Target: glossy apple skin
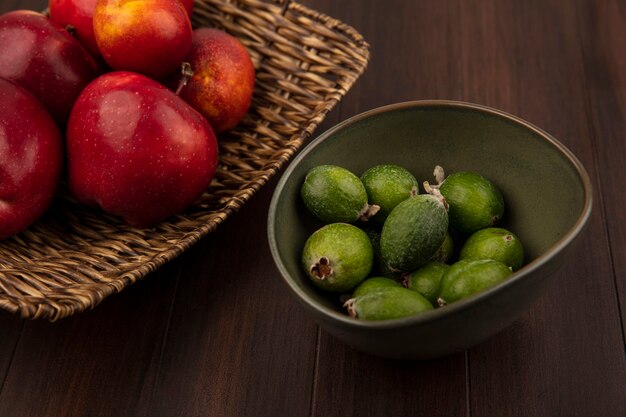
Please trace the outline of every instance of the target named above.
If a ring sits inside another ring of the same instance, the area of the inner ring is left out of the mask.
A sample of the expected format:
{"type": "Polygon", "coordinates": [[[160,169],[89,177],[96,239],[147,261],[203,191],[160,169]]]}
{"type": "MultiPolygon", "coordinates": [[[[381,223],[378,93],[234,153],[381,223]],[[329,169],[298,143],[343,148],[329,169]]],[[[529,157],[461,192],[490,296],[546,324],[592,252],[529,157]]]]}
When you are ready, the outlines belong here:
{"type": "Polygon", "coordinates": [[[129,72],[112,72],[95,79],[80,95],[72,112],[67,131],[67,161],[70,190],[79,202],[98,205],[108,212],[122,217],[128,224],[139,227],[148,227],[194,203],[211,182],[216,169],[218,158],[218,147],[215,135],[207,121],[187,104],[164,86],[142,75],[129,72]]]}
{"type": "Polygon", "coordinates": [[[93,15],[97,0],[49,0],[49,7],[50,19],[64,28],[72,27],[76,38],[96,59],[101,59],[101,55],[96,42],[93,27],[93,15]]]}
{"type": "Polygon", "coordinates": [[[180,97],[205,116],[217,133],[223,132],[236,126],[247,112],[251,103],[255,81],[255,73],[253,64],[245,47],[234,37],[221,30],[206,28],[201,28],[194,30],[191,50],[184,60],[189,63],[194,74],[188,82],[179,92],[180,97]]]}
{"type": "Polygon", "coordinates": [[[180,1],[184,7],[190,17],[192,15],[194,6],[194,0],[180,0],[180,1]]]}
{"type": "Polygon", "coordinates": [[[40,13],[22,10],[5,13],[0,18],[0,76],[14,81],[34,95],[44,106],[62,129],[65,125],[74,102],[84,87],[101,73],[100,67],[83,46],[64,29],[40,13]]]}
{"type": "Polygon", "coordinates": [[[12,81],[0,78],[0,238],[3,239],[22,231],[38,219],[48,209],[59,183],[63,161],[63,140],[57,125],[43,106],[27,91],[12,81]]]}
{"type": "Polygon", "coordinates": [[[155,79],[162,79],[179,68],[183,57],[187,54],[191,46],[192,27],[187,13],[180,1],[164,0],[98,0],[94,14],[93,23],[96,40],[103,57],[113,70],[124,70],[141,73],[155,79]]]}

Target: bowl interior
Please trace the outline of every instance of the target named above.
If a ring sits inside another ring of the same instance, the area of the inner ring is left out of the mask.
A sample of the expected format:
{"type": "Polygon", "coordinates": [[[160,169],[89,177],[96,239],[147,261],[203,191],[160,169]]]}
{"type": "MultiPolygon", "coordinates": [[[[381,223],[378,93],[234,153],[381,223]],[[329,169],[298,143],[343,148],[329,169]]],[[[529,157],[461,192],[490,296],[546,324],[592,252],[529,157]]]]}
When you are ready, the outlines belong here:
{"type": "Polygon", "coordinates": [[[300,199],[299,191],[308,170],[320,164],[336,164],[349,169],[359,176],[367,169],[377,164],[390,163],[401,165],[411,171],[420,183],[427,180],[433,183],[433,169],[438,163],[449,173],[462,170],[480,173],[494,182],[504,194],[506,209],[502,225],[518,235],[526,249],[526,265],[549,253],[579,221],[589,201],[579,163],[563,146],[543,132],[520,120],[497,111],[479,106],[450,102],[415,102],[389,106],[357,116],[324,133],[304,149],[293,161],[284,174],[276,190],[270,210],[269,228],[270,242],[279,268],[292,287],[330,311],[344,313],[336,296],[329,296],[317,290],[303,274],[300,264],[301,251],[308,236],[322,225],[308,213],[300,199]]]}

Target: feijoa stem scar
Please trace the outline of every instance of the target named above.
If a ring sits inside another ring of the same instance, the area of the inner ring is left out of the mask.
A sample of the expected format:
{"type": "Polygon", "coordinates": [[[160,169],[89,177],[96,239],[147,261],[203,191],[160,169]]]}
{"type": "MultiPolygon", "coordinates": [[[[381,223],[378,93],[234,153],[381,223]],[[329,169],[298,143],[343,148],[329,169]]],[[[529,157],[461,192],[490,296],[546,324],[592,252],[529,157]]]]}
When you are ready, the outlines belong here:
{"type": "Polygon", "coordinates": [[[343,305],[344,308],[346,308],[348,315],[353,318],[356,318],[357,314],[355,308],[355,298],[349,298],[343,305]]]}
{"type": "Polygon", "coordinates": [[[323,255],[318,261],[311,266],[311,275],[315,278],[323,280],[331,276],[333,272],[333,269],[328,258],[323,255]]]}
{"type": "Polygon", "coordinates": [[[380,205],[366,203],[363,209],[360,213],[359,218],[359,220],[363,221],[367,221],[372,217],[378,213],[380,209],[380,205]]]}
{"type": "Polygon", "coordinates": [[[445,172],[442,166],[436,165],[434,169],[433,174],[438,185],[439,185],[444,181],[445,177],[445,172]]]}
{"type": "Polygon", "coordinates": [[[437,198],[442,204],[447,211],[449,208],[448,204],[445,198],[441,193],[439,189],[439,185],[430,185],[429,181],[424,181],[423,184],[424,190],[429,194],[437,198]]]}
{"type": "Polygon", "coordinates": [[[442,166],[436,165],[434,169],[433,174],[437,183],[436,185],[431,185],[428,181],[424,181],[423,184],[424,190],[429,194],[434,196],[438,198],[442,201],[444,205],[447,210],[449,209],[448,204],[439,189],[445,178],[445,172],[442,166]]]}

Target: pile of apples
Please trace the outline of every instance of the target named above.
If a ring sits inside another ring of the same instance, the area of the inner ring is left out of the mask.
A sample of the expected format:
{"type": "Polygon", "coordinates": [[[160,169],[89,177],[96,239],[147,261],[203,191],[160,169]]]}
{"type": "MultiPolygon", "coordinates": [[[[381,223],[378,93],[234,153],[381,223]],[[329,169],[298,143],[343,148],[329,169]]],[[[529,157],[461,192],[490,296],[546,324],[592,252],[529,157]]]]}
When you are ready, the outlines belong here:
{"type": "Polygon", "coordinates": [[[240,122],[250,106],[255,78],[253,63],[244,46],[234,37],[220,30],[207,28],[193,29],[190,22],[193,0],[49,0],[50,17],[34,11],[18,10],[0,15],[0,239],[12,236],[35,222],[49,207],[61,180],[65,178],[73,196],[80,203],[99,206],[105,211],[121,217],[127,224],[138,227],[149,227],[193,204],[210,185],[218,163],[217,135],[232,128],[240,122]]]}

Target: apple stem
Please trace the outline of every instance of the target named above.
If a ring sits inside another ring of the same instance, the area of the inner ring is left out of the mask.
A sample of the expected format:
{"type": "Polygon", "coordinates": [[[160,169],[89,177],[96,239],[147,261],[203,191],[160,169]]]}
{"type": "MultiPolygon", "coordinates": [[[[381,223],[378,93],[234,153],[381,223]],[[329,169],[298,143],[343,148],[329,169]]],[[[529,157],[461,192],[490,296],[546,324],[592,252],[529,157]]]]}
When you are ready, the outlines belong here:
{"type": "Polygon", "coordinates": [[[175,94],[179,95],[182,90],[187,84],[188,82],[194,74],[190,64],[187,62],[182,62],[181,67],[181,72],[182,76],[177,87],[175,94]]]}
{"type": "Polygon", "coordinates": [[[75,26],[69,24],[65,26],[65,30],[69,33],[74,37],[76,37],[76,30],[75,26]]]}

